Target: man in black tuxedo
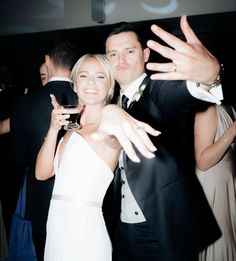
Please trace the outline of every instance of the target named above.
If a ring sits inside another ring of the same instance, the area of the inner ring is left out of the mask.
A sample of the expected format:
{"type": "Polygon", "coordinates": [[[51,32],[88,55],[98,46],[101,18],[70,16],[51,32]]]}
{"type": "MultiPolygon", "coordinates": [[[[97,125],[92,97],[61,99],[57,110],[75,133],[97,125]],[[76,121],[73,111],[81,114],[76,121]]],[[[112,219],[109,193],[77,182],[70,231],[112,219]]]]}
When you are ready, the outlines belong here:
{"type": "MultiPolygon", "coordinates": [[[[161,135],[151,139],[156,148],[149,159],[145,158],[138,152],[137,163],[131,162],[125,153],[121,155],[119,163],[119,170],[116,174],[112,185],[104,202],[104,212],[107,224],[113,243],[113,260],[126,261],[191,261],[196,260],[198,251],[206,247],[220,237],[221,233],[194,172],[187,164],[188,151],[183,144],[185,132],[183,125],[188,125],[184,117],[191,119],[195,111],[205,109],[210,102],[221,102],[211,92],[211,88],[221,96],[221,87],[218,76],[220,65],[216,58],[208,52],[196,36],[189,26],[185,16],[181,17],[181,28],[188,42],[183,41],[157,27],[152,27],[153,32],[171,47],[161,45],[153,41],[148,41],[148,46],[168,58],[170,62],[161,64],[157,63],[147,65],[148,69],[161,72],[151,76],[152,80],[145,72],[145,63],[149,60],[150,49],[143,43],[132,26],[126,23],[119,23],[109,35],[106,40],[106,51],[112,70],[121,89],[121,99],[124,94],[129,98],[127,104],[122,104],[129,114],[142,121],[146,122],[156,129],[161,131],[161,135]],[[111,208],[117,210],[107,214],[111,208]],[[114,205],[109,207],[110,199],[114,205]],[[114,221],[116,217],[120,217],[118,221],[114,221]],[[199,82],[203,84],[195,84],[199,82]]],[[[100,124],[100,132],[105,131],[115,135],[125,133],[133,142],[137,134],[141,135],[145,133],[144,129],[133,122],[125,124],[116,124],[119,118],[128,119],[128,115],[114,105],[108,105],[105,111],[110,113],[110,128],[107,115],[106,124],[100,124]],[[133,129],[132,133],[127,130],[133,129]]],[[[128,141],[126,147],[132,145],[128,141]]]]}
{"type": "MultiPolygon", "coordinates": [[[[62,104],[72,103],[77,101],[77,97],[73,90],[70,78],[70,72],[73,65],[77,58],[76,48],[71,38],[64,35],[53,34],[49,41],[48,48],[45,57],[45,61],[47,68],[49,78],[47,83],[44,88],[40,88],[24,96],[14,104],[10,118],[10,125],[11,145],[10,149],[11,159],[14,164],[21,166],[28,167],[27,179],[26,206],[26,219],[32,220],[32,227],[33,239],[36,251],[37,261],[43,260],[44,248],[46,233],[46,223],[51,194],[54,182],[53,178],[46,181],[38,181],[35,177],[35,164],[37,156],[48,130],[51,117],[51,112],[53,108],[51,104],[50,94],[54,94],[59,102],[62,104]]],[[[64,134],[62,130],[60,137],[64,134]]]]}

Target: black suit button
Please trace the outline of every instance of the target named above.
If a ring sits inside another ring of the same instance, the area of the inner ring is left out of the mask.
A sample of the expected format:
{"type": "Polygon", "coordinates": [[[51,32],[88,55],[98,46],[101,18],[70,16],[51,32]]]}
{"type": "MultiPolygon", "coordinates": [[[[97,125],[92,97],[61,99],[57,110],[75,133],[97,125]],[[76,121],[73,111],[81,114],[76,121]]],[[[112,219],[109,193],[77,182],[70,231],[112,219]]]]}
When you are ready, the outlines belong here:
{"type": "Polygon", "coordinates": [[[126,183],[125,182],[123,179],[121,182],[122,185],[126,183]]]}
{"type": "Polygon", "coordinates": [[[138,215],[138,213],[139,212],[135,211],[135,215],[138,215]]]}
{"type": "Polygon", "coordinates": [[[125,195],[122,195],[122,198],[125,198],[125,195]]]}
{"type": "Polygon", "coordinates": [[[120,167],[121,170],[125,170],[124,169],[123,165],[122,167],[120,167]]]}

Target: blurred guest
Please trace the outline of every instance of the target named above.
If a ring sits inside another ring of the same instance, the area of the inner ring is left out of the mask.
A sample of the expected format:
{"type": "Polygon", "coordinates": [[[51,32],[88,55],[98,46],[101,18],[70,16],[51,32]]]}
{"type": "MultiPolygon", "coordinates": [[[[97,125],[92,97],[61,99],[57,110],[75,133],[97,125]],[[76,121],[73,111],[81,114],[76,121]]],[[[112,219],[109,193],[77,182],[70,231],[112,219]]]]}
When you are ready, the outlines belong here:
{"type": "Polygon", "coordinates": [[[39,72],[42,85],[43,87],[48,81],[48,76],[49,78],[48,73],[46,63],[45,63],[41,64],[41,65],[39,69],[39,72]]]}
{"type": "Polygon", "coordinates": [[[6,261],[7,259],[7,238],[6,233],[5,226],[2,213],[1,198],[0,200],[0,260],[2,261],[6,261]]]}
{"type": "MultiPolygon", "coordinates": [[[[39,69],[39,73],[41,81],[42,86],[45,86],[48,81],[48,73],[46,63],[44,63],[40,65],[39,69]]],[[[9,132],[10,130],[10,120],[8,117],[7,119],[0,121],[0,134],[4,134],[9,132]]],[[[25,94],[29,93],[28,92],[28,88],[25,88],[24,93],[25,94]]]]}
{"type": "Polygon", "coordinates": [[[236,122],[235,120],[236,114],[232,106],[224,104],[220,105],[211,105],[206,111],[197,113],[195,119],[195,141],[196,173],[222,232],[222,236],[215,242],[208,247],[199,254],[199,261],[232,261],[236,260],[236,176],[234,144],[236,133],[236,122]]]}
{"type": "Polygon", "coordinates": [[[0,134],[4,134],[9,132],[10,130],[10,119],[8,118],[2,121],[0,121],[0,134]]]}

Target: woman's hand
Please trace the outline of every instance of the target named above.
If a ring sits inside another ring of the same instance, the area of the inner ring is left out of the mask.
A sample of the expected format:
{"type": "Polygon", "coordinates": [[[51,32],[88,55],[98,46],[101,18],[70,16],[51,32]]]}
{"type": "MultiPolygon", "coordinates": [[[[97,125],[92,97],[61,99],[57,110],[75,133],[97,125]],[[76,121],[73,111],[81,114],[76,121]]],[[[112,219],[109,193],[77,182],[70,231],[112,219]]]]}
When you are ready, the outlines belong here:
{"type": "Polygon", "coordinates": [[[134,145],[143,156],[147,158],[152,158],[155,156],[153,152],[156,151],[156,148],[151,141],[148,135],[159,136],[160,132],[154,129],[149,125],[143,122],[137,120],[130,115],[118,106],[116,105],[108,105],[103,108],[102,113],[101,120],[97,131],[91,135],[93,139],[99,140],[103,140],[107,138],[107,136],[114,136],[119,142],[127,154],[129,158],[135,162],[140,162],[140,159],[138,158],[132,145],[134,145]]]}
{"type": "Polygon", "coordinates": [[[65,119],[67,119],[69,118],[69,114],[65,114],[66,112],[66,110],[57,102],[56,97],[52,94],[50,94],[51,99],[51,103],[52,103],[54,109],[52,110],[51,115],[51,119],[50,128],[58,131],[60,130],[62,126],[66,125],[70,122],[69,121],[65,119]]]}

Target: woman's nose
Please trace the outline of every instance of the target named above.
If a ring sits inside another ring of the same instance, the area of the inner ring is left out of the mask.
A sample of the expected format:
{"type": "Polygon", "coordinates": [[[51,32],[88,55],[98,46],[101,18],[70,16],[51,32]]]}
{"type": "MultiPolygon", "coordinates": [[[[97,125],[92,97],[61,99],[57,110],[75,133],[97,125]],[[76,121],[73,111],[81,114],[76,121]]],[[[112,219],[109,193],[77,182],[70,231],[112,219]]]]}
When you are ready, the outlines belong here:
{"type": "Polygon", "coordinates": [[[90,76],[88,79],[88,83],[90,84],[94,84],[94,77],[90,76]]]}

